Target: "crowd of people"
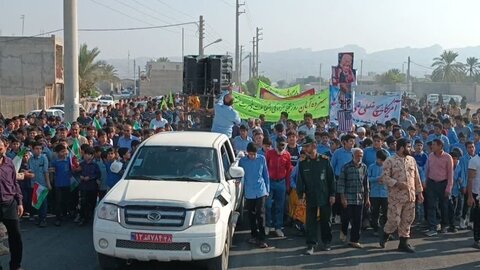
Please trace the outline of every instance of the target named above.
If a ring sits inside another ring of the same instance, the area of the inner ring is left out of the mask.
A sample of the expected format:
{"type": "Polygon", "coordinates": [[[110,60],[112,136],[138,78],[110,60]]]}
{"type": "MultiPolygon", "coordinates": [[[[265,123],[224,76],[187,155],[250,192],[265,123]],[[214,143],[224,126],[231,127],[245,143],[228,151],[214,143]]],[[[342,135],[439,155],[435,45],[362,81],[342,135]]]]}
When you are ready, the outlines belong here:
{"type": "MultiPolygon", "coordinates": [[[[264,115],[259,115],[258,119],[241,119],[234,108],[234,97],[226,91],[214,106],[212,131],[227,134],[237,152],[246,153],[239,163],[245,170],[245,205],[249,215],[252,238],[248,241],[263,248],[268,247],[267,237],[272,234],[283,238],[285,224],[292,224],[306,235],[307,254],[313,254],[319,242],[318,229],[324,250],[330,250],[332,240],[331,223],[341,223],[340,239],[355,248],[362,248],[360,241],[362,231],[369,226],[379,238],[379,243],[383,248],[396,230],[400,238],[399,250],[415,252],[408,242],[412,223],[424,224],[427,237],[470,227],[474,232],[474,246],[480,249],[480,206],[477,196],[480,192],[480,159],[476,149],[480,149],[479,113],[463,112],[453,105],[431,107],[412,104],[402,109],[401,118],[377,124],[354,127],[351,132],[340,134],[334,125],[326,119],[314,119],[310,113],[305,113],[303,122],[291,121],[283,111],[278,122],[267,122],[264,115]]],[[[0,223],[0,239],[8,239],[10,249],[0,246],[0,255],[11,254],[10,269],[21,269],[22,249],[19,222],[35,222],[40,229],[50,225],[61,226],[68,218],[82,226],[91,224],[96,204],[119,180],[140,142],[159,132],[178,131],[205,128],[201,119],[208,111],[200,110],[178,94],[169,101],[153,98],[119,101],[113,106],[94,106],[87,111],[82,109],[76,122],[66,122],[43,111],[38,115],[18,116],[7,118],[0,115],[0,223]],[[36,184],[49,190],[47,198],[39,203],[34,190],[36,184]],[[47,222],[48,214],[54,214],[52,225],[47,222]]]]}
{"type": "Polygon", "coordinates": [[[378,236],[380,247],[384,247],[396,230],[399,238],[398,250],[413,253],[414,249],[409,243],[411,225],[416,224],[422,227],[426,237],[435,236],[439,233],[454,233],[460,230],[471,229],[474,233],[473,247],[480,249],[480,219],[478,195],[480,191],[480,157],[477,153],[480,148],[479,110],[473,114],[469,108],[462,110],[455,104],[420,105],[411,99],[402,109],[400,119],[393,118],[385,123],[377,123],[352,127],[351,131],[342,133],[327,119],[313,119],[311,113],[306,113],[302,122],[289,120],[288,113],[282,112],[277,123],[265,123],[264,115],[241,122],[232,105],[235,100],[226,92],[219,101],[216,109],[230,112],[227,117],[215,114],[213,131],[222,132],[232,138],[232,143],[236,151],[245,153],[240,162],[245,171],[245,196],[252,237],[249,242],[263,248],[268,246],[266,237],[272,234],[283,238],[285,224],[293,224],[305,234],[307,247],[306,254],[313,254],[321,241],[323,250],[330,250],[332,240],[331,223],[340,223],[340,240],[355,248],[362,248],[361,235],[367,228],[372,228],[373,235],[378,236]]]}

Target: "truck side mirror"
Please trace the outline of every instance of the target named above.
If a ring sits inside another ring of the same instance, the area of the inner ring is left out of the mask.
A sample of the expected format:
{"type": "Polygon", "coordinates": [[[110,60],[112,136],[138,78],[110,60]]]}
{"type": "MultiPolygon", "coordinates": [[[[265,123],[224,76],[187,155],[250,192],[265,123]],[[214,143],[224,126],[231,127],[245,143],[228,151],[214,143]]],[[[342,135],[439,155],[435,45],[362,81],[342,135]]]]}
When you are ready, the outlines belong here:
{"type": "Polygon", "coordinates": [[[239,179],[244,177],[244,172],[243,168],[235,166],[233,166],[229,168],[229,172],[228,173],[232,180],[233,179],[239,179]]]}

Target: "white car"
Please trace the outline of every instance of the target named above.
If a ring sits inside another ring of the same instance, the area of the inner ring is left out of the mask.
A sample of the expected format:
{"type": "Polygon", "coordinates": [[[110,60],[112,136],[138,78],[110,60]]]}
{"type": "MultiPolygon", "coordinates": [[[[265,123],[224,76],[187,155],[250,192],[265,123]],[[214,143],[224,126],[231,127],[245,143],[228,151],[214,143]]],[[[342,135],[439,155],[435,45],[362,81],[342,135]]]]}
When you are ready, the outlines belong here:
{"type": "MultiPolygon", "coordinates": [[[[63,122],[64,116],[64,112],[62,110],[56,109],[47,109],[49,110],[45,110],[48,116],[60,117],[62,120],[63,122]]],[[[28,117],[29,116],[33,114],[34,114],[37,118],[42,110],[32,110],[32,111],[28,113],[28,117]]]]}
{"type": "Polygon", "coordinates": [[[223,270],[228,269],[229,250],[236,223],[243,200],[243,169],[238,166],[239,157],[235,157],[232,145],[226,135],[210,132],[172,132],[155,135],[142,143],[131,160],[122,178],[108,193],[96,208],[93,230],[93,240],[101,269],[115,269],[130,260],[147,261],[195,261],[206,264],[208,269],[223,270]]]}
{"type": "Polygon", "coordinates": [[[98,103],[102,106],[110,106],[108,105],[114,106],[115,102],[112,96],[108,95],[103,95],[98,98],[98,103]]]}
{"type": "MultiPolygon", "coordinates": [[[[58,105],[51,106],[49,109],[53,110],[54,109],[60,110],[64,112],[65,111],[64,107],[65,109],[65,105],[63,104],[56,104],[58,105]]],[[[79,104],[80,109],[82,110],[83,109],[84,111],[84,108],[82,104],[79,104]]]]}

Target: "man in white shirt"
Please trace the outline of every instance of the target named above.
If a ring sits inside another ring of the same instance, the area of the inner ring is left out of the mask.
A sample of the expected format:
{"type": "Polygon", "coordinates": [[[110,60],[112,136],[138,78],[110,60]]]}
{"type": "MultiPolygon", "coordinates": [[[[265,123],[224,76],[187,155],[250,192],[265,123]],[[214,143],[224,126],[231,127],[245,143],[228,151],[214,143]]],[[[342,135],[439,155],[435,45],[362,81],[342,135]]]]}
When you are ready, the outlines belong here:
{"type": "Polygon", "coordinates": [[[308,136],[313,139],[315,138],[315,135],[316,127],[313,123],[313,117],[311,113],[305,113],[304,116],[304,125],[300,126],[298,129],[299,133],[300,131],[304,131],[306,134],[308,136]]]}
{"type": "Polygon", "coordinates": [[[162,112],[160,111],[156,111],[155,116],[156,114],[155,118],[150,121],[150,129],[157,130],[155,129],[161,128],[165,128],[166,124],[168,124],[168,121],[162,117],[162,112]]]}
{"type": "Polygon", "coordinates": [[[477,153],[477,155],[471,158],[469,162],[468,169],[468,174],[469,178],[467,188],[468,204],[471,208],[473,221],[473,230],[474,242],[473,247],[480,249],[480,203],[479,199],[480,191],[480,157],[477,153]]]}

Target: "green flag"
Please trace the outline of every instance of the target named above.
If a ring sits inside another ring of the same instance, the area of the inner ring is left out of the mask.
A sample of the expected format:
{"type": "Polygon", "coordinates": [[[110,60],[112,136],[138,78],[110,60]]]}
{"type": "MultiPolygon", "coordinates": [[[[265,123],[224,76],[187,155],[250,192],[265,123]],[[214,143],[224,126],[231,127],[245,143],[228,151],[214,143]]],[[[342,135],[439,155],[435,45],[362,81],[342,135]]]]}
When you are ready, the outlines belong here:
{"type": "Polygon", "coordinates": [[[162,110],[164,107],[164,106],[168,107],[166,100],[168,98],[164,97],[162,100],[161,107],[162,110]]]}
{"type": "Polygon", "coordinates": [[[258,82],[257,93],[256,97],[260,97],[260,93],[262,88],[267,89],[267,90],[283,97],[288,97],[295,96],[301,93],[301,87],[299,84],[291,87],[282,89],[273,87],[267,84],[260,80],[258,82]]]}
{"type": "Polygon", "coordinates": [[[173,97],[172,92],[170,91],[168,103],[170,106],[175,106],[175,101],[173,97]]]}
{"type": "Polygon", "coordinates": [[[299,99],[282,101],[266,100],[253,97],[234,92],[235,102],[234,109],[238,111],[242,119],[254,118],[258,118],[260,114],[265,114],[266,121],[274,122],[279,120],[281,112],[287,112],[289,115],[289,119],[296,121],[304,120],[304,114],[308,112],[312,114],[313,118],[325,117],[329,115],[329,90],[324,90],[317,94],[299,99]]]}
{"type": "Polygon", "coordinates": [[[141,130],[142,129],[139,123],[137,122],[139,121],[135,121],[133,127],[134,130],[141,130]]]}
{"type": "Polygon", "coordinates": [[[78,139],[76,138],[74,138],[73,141],[73,143],[71,147],[73,153],[77,158],[78,159],[80,160],[81,159],[80,144],[78,139]]]}
{"type": "Polygon", "coordinates": [[[66,125],[67,130],[70,130],[71,128],[71,123],[70,122],[66,122],[65,127],[66,125]]]}
{"type": "Polygon", "coordinates": [[[94,117],[94,119],[92,125],[98,130],[102,129],[102,125],[101,124],[98,120],[97,117],[94,117]]]}

